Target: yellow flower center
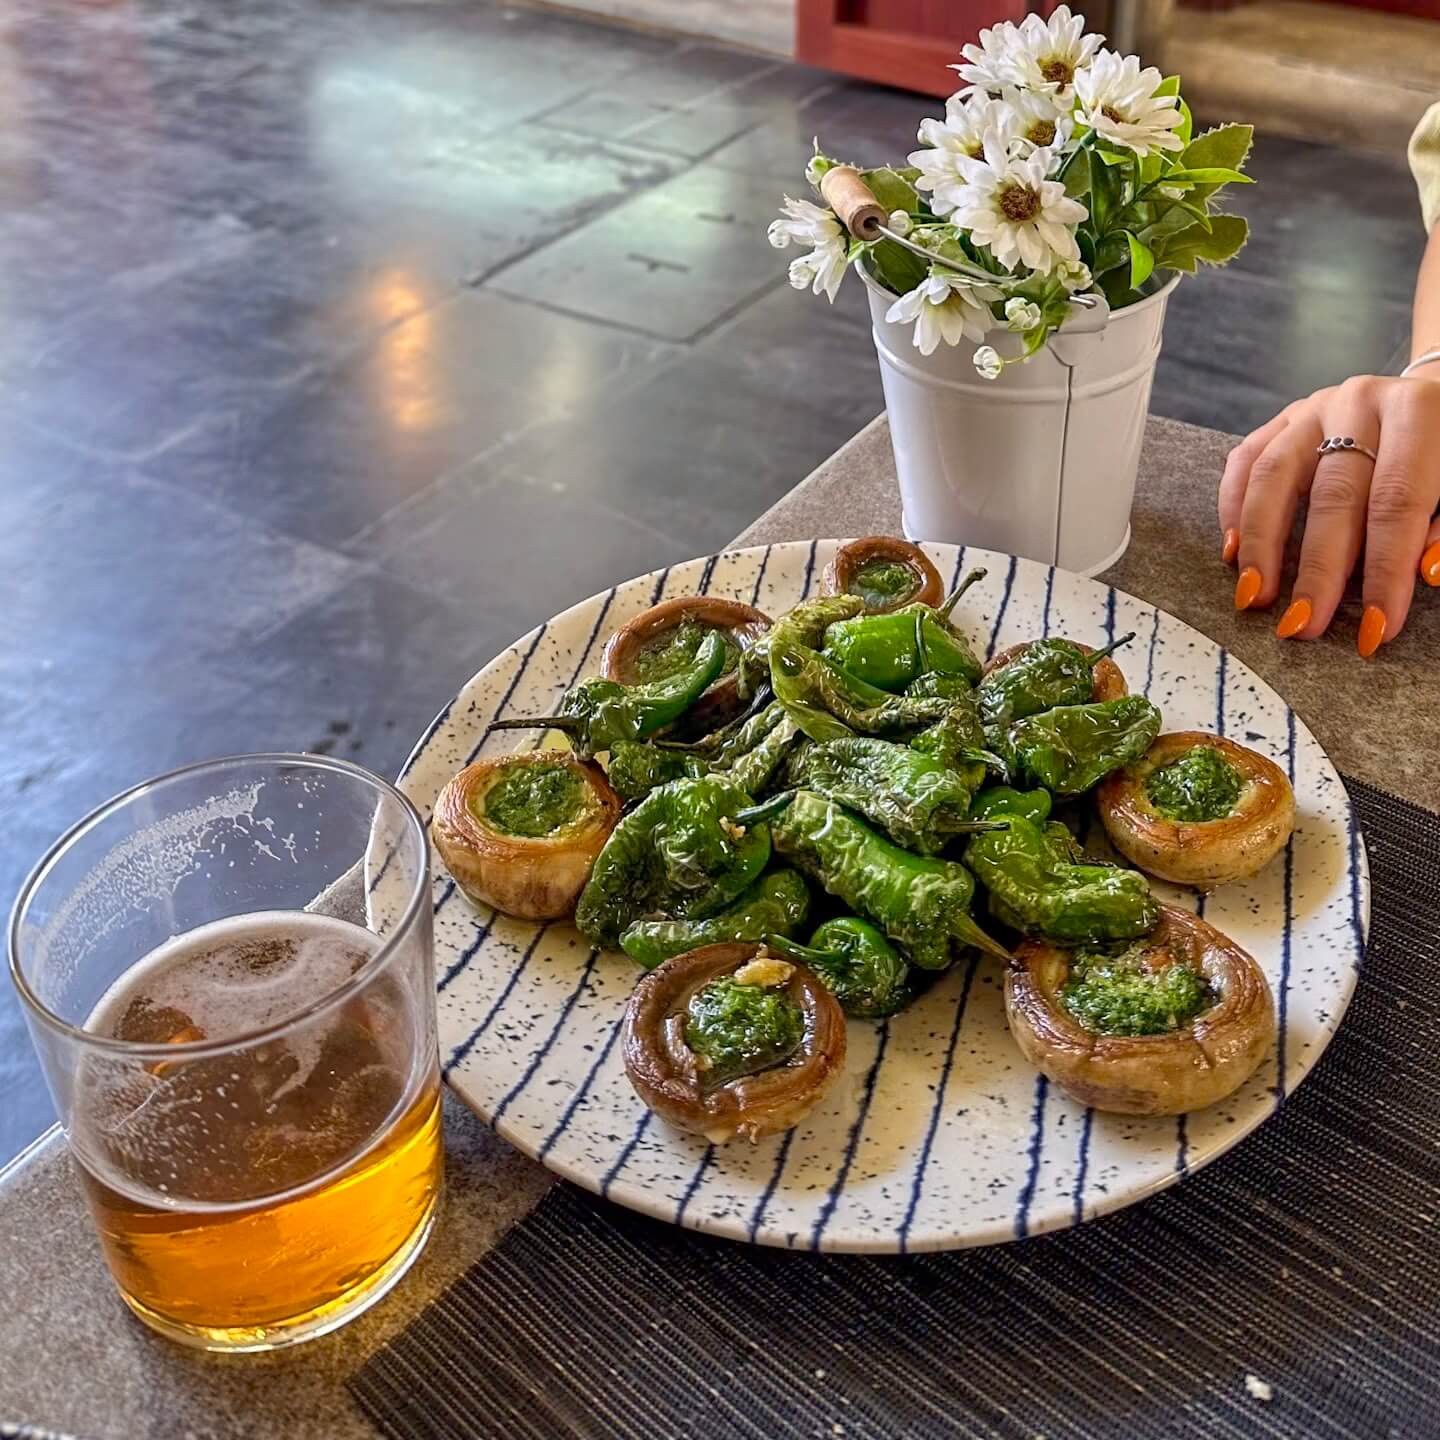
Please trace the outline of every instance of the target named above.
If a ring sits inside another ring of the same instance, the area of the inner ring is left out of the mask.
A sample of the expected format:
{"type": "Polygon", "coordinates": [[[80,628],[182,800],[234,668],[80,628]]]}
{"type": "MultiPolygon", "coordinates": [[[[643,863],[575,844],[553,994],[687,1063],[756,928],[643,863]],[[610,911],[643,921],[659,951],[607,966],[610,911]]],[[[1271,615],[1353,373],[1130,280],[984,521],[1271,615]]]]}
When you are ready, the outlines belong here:
{"type": "Polygon", "coordinates": [[[1048,119],[1034,123],[1026,133],[1026,139],[1038,146],[1047,146],[1054,142],[1056,134],[1056,124],[1048,119]]]}
{"type": "Polygon", "coordinates": [[[998,194],[999,207],[1003,215],[1012,222],[1020,223],[1034,220],[1040,215],[1042,206],[1038,192],[1029,186],[1012,182],[1001,188],[998,194]]]}
{"type": "Polygon", "coordinates": [[[1052,56],[1039,62],[1039,68],[1042,78],[1048,83],[1064,87],[1070,84],[1074,76],[1074,68],[1069,62],[1059,57],[1052,56]]]}

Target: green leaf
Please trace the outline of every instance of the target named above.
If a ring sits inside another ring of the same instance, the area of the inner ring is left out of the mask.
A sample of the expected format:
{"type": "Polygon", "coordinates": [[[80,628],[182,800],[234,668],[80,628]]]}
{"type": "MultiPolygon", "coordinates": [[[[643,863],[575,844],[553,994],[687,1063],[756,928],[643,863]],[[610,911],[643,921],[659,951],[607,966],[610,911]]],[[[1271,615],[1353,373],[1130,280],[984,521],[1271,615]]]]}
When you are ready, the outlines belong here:
{"type": "Polygon", "coordinates": [[[1225,264],[1241,249],[1248,237],[1248,224],[1243,217],[1219,214],[1210,217],[1211,227],[1208,231],[1197,223],[1170,236],[1155,252],[1155,264],[1162,268],[1192,270],[1196,261],[1214,265],[1225,264]]]}
{"type": "Polygon", "coordinates": [[[911,179],[907,179],[905,174],[890,167],[884,167],[862,173],[862,178],[887,213],[897,210],[912,212],[919,208],[920,198],[911,179]]]}
{"type": "Polygon", "coordinates": [[[1219,127],[1206,132],[1189,143],[1179,158],[1181,166],[1186,169],[1203,169],[1219,167],[1235,171],[1242,169],[1250,150],[1253,139],[1253,126],[1236,124],[1219,127]]]}
{"type": "Polygon", "coordinates": [[[1087,148],[1074,151],[1066,162],[1061,174],[1065,187],[1066,195],[1072,198],[1087,196],[1092,185],[1090,152],[1087,148]]]}
{"type": "Polygon", "coordinates": [[[1128,271],[1123,268],[1117,268],[1102,276],[1098,283],[1112,309],[1118,309],[1138,299],[1129,285],[1128,271]]]}
{"type": "Polygon", "coordinates": [[[1096,250],[1095,260],[1091,267],[1092,273],[1098,275],[1117,270],[1128,265],[1129,257],[1129,248],[1124,235],[1109,235],[1099,244],[1096,250]]]}
{"type": "Polygon", "coordinates": [[[1137,289],[1147,280],[1155,267],[1155,258],[1151,250],[1130,231],[1126,231],[1125,236],[1128,243],[1130,260],[1130,288],[1137,289]]]}
{"type": "Polygon", "coordinates": [[[1133,152],[1126,150],[1117,151],[1097,146],[1094,151],[1107,166],[1115,166],[1128,165],[1133,158],[1133,152]]]}
{"type": "Polygon", "coordinates": [[[1163,179],[1166,185],[1220,185],[1236,183],[1247,184],[1254,183],[1253,179],[1236,170],[1226,167],[1186,167],[1168,173],[1163,179]]]}
{"type": "Polygon", "coordinates": [[[1153,93],[1157,96],[1180,95],[1181,77],[1177,74],[1165,78],[1153,93]]]}
{"type": "Polygon", "coordinates": [[[1090,207],[1093,224],[1097,234],[1104,234],[1120,195],[1121,177],[1106,164],[1092,165],[1092,181],[1090,193],[1090,207]]]}
{"type": "Polygon", "coordinates": [[[1182,143],[1188,146],[1192,140],[1194,124],[1192,112],[1182,97],[1178,107],[1182,116],[1182,122],[1175,132],[1182,143]]]}
{"type": "Polygon", "coordinates": [[[910,252],[888,240],[882,239],[871,246],[869,263],[873,274],[884,285],[898,295],[904,294],[916,288],[928,275],[929,266],[910,252]]]}

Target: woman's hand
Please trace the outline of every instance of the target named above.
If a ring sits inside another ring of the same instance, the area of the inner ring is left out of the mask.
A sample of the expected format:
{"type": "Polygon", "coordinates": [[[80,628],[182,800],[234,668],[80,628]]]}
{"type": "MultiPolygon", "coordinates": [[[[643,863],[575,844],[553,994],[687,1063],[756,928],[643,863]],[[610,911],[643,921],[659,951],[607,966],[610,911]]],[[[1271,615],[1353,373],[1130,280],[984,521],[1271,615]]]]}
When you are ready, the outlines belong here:
{"type": "Polygon", "coordinates": [[[1229,454],[1219,491],[1219,518],[1223,536],[1222,559],[1240,568],[1235,595],[1236,609],[1269,607],[1278,597],[1284,548],[1302,495],[1310,498],[1301,555],[1290,603],[1276,629],[1281,638],[1317,639],[1326,631],[1364,547],[1363,615],[1358,638],[1359,653],[1367,658],[1402,629],[1408,615],[1417,570],[1431,586],[1440,586],[1440,521],[1434,517],[1440,498],[1440,364],[1406,378],[1359,376],[1295,402],[1247,437],[1229,454]],[[1327,437],[1351,437],[1378,457],[1373,461],[1358,449],[1321,456],[1316,450],[1327,437]]]}

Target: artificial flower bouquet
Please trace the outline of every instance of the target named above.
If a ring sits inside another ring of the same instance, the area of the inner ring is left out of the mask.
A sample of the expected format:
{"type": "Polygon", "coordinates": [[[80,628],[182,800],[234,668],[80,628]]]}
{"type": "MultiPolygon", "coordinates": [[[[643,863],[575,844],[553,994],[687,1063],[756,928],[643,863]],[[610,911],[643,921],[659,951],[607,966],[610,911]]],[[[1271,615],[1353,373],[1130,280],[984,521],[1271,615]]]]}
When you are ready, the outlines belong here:
{"type": "MultiPolygon", "coordinates": [[[[859,171],[889,218],[886,230],[925,251],[925,260],[893,239],[854,240],[830,208],[790,197],[768,231],[773,246],[810,246],[788,269],[792,285],[833,299],[849,264],[860,262],[874,281],[897,296],[885,318],[914,326],[913,342],[923,355],[1001,327],[1024,338],[1018,353],[1006,358],[982,343],[973,360],[986,379],[1036,353],[1066,318],[1074,296],[1099,292],[1112,310],[1133,304],[1160,288],[1164,272],[1194,272],[1198,263],[1224,264],[1247,240],[1247,221],[1215,209],[1225,185],[1251,182],[1242,172],[1254,132],[1249,125],[1225,125],[1196,136],[1178,79],[1103,48],[1103,36],[1084,33],[1083,20],[1061,3],[1047,20],[1035,14],[982,31],[978,42],[962,48],[961,89],[946,102],[944,119],[924,119],[908,166],[859,171]]],[[[837,162],[820,152],[819,141],[805,177],[817,190],[837,162]]]]}

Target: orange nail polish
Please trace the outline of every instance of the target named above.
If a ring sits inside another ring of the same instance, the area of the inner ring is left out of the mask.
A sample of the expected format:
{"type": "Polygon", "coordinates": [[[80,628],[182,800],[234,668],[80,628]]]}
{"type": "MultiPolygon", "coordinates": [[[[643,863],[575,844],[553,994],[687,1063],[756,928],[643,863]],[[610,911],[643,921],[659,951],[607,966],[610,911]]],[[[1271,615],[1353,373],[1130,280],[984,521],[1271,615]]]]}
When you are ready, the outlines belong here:
{"type": "Polygon", "coordinates": [[[1420,564],[1420,571],[1422,576],[1430,586],[1440,586],[1440,541],[1436,541],[1424,552],[1420,564]]]}
{"type": "Polygon", "coordinates": [[[1277,626],[1276,635],[1281,638],[1291,638],[1299,633],[1310,621],[1312,614],[1312,606],[1310,600],[1303,598],[1297,598],[1292,601],[1277,626]]]}
{"type": "Polygon", "coordinates": [[[1243,570],[1238,578],[1235,590],[1234,604],[1237,610],[1247,610],[1255,601],[1262,587],[1263,581],[1261,574],[1254,566],[1248,566],[1243,570]]]}
{"type": "Polygon", "coordinates": [[[1362,658],[1370,658],[1384,641],[1387,627],[1387,618],[1382,608],[1372,604],[1365,607],[1359,631],[1357,649],[1362,658]]]}
{"type": "MultiPolygon", "coordinates": [[[[1232,564],[1238,552],[1240,538],[1238,529],[1230,528],[1225,531],[1222,546],[1222,563],[1232,564]]],[[[1440,552],[1440,545],[1437,545],[1437,552],[1440,552]]]]}

